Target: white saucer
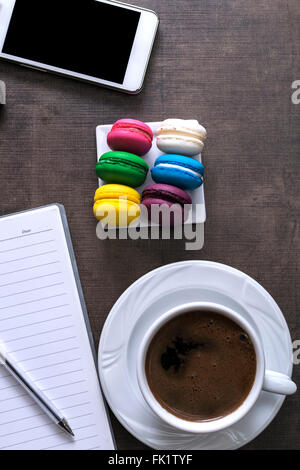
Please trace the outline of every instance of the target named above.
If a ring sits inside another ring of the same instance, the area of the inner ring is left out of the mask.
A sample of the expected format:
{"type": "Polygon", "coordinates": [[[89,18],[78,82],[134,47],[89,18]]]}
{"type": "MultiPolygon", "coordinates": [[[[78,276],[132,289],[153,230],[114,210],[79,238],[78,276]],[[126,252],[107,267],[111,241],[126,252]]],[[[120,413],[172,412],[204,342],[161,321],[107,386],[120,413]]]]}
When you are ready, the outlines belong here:
{"type": "Polygon", "coordinates": [[[254,280],[240,271],[221,264],[204,261],[188,261],[168,265],[155,270],[142,277],[127,289],[113,307],[105,323],[100,340],[98,361],[101,384],[108,403],[115,415],[126,429],[138,439],[152,448],[174,450],[193,450],[236,449],[246,444],[263,431],[277,414],[284,400],[284,396],[262,392],[256,404],[249,414],[233,426],[223,431],[202,435],[195,435],[175,430],[157,418],[144,400],[139,389],[136,374],[136,355],[141,340],[151,322],[163,313],[177,305],[195,301],[210,301],[222,304],[233,309],[246,317],[258,331],[263,343],[267,368],[292,376],[292,347],[290,334],[284,318],[278,306],[269,294],[254,280]]]}

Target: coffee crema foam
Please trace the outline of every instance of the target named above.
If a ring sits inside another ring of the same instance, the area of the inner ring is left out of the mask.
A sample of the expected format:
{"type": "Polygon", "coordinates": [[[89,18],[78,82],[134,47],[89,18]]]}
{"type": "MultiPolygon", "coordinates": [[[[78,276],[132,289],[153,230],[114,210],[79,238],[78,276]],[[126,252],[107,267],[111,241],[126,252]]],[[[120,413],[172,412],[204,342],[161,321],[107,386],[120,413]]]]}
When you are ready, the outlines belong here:
{"type": "Polygon", "coordinates": [[[223,315],[208,311],[192,311],[180,315],[172,319],[162,326],[151,341],[146,355],[145,368],[147,380],[153,395],[163,408],[177,417],[190,421],[205,421],[219,419],[236,410],[246,399],[254,382],[256,371],[256,355],[254,347],[246,332],[236,323],[223,315]]]}

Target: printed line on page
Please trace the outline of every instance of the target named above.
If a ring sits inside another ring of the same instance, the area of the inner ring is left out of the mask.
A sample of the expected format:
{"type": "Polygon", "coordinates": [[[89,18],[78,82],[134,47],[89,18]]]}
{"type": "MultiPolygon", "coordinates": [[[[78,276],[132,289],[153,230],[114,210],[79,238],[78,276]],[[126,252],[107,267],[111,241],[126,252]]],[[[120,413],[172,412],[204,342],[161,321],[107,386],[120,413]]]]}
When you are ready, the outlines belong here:
{"type": "MultiPolygon", "coordinates": [[[[84,438],[78,439],[77,439],[73,442],[77,442],[86,440],[91,439],[96,437],[100,437],[97,434],[96,435],[88,436],[84,438]]],[[[68,443],[63,443],[53,446],[41,449],[44,450],[53,449],[59,447],[63,445],[65,445],[68,443]]]]}
{"type": "Polygon", "coordinates": [[[31,255],[26,257],[14,259],[15,260],[9,260],[4,262],[0,262],[0,265],[5,265],[14,262],[22,261],[27,259],[34,258],[36,257],[45,255],[55,253],[58,251],[56,250],[51,250],[51,251],[39,253],[40,254],[31,255]]]}
{"type": "Polygon", "coordinates": [[[90,427],[94,427],[97,425],[94,423],[93,423],[83,426],[78,427],[74,427],[74,431],[79,430],[85,429],[90,427]]]}
{"type": "MultiPolygon", "coordinates": [[[[82,357],[77,357],[79,358],[76,358],[60,362],[47,365],[32,369],[27,370],[27,372],[31,372],[42,369],[48,368],[59,365],[64,364],[66,364],[70,362],[74,362],[82,359],[80,358],[82,357]]],[[[52,330],[55,331],[57,330],[52,330]]]]}
{"type": "Polygon", "coordinates": [[[16,385],[5,386],[7,387],[0,388],[0,391],[7,390],[5,389],[15,388],[21,386],[18,384],[14,384],[16,385]]]}
{"type": "Polygon", "coordinates": [[[56,275],[61,274],[61,271],[57,271],[57,272],[47,274],[27,279],[23,279],[23,280],[16,281],[9,283],[0,285],[0,288],[9,286],[32,281],[48,277],[56,275]]]}
{"type": "Polygon", "coordinates": [[[0,423],[0,426],[5,425],[12,424],[21,420],[24,421],[28,419],[30,419],[40,416],[44,415],[45,413],[41,412],[43,413],[40,413],[28,416],[29,417],[24,417],[9,421],[3,422],[0,423]]]}
{"type": "Polygon", "coordinates": [[[62,280],[62,282],[51,284],[53,285],[49,285],[40,287],[25,291],[18,292],[3,296],[0,297],[0,299],[11,297],[13,297],[17,295],[20,295],[34,292],[40,290],[47,289],[53,287],[54,287],[65,284],[64,283],[62,280]]]}
{"type": "MultiPolygon", "coordinates": [[[[74,325],[68,325],[68,326],[57,328],[50,330],[48,330],[44,332],[41,332],[40,331],[39,336],[56,331],[58,331],[74,327],[74,325]]],[[[32,334],[32,335],[25,336],[12,339],[5,342],[5,344],[11,343],[12,342],[17,341],[21,339],[25,339],[36,336],[36,334],[32,334]]],[[[68,317],[71,317],[73,315],[68,315],[68,317]]],[[[48,321],[52,321],[50,320],[45,320],[45,322],[48,321]]],[[[55,320],[57,319],[52,319],[55,320]]]]}
{"type": "MultiPolygon", "coordinates": [[[[26,394],[21,394],[11,397],[9,397],[4,399],[0,399],[0,403],[1,402],[7,401],[19,398],[25,396],[29,397],[28,393],[24,393],[26,394]]],[[[23,390],[25,389],[21,388],[19,389],[23,390]]]]}
{"type": "MultiPolygon", "coordinates": [[[[83,394],[88,393],[88,390],[84,390],[86,391],[77,392],[73,394],[69,394],[58,397],[55,398],[55,400],[61,399],[63,398],[67,398],[83,394]]],[[[29,397],[28,393],[24,393],[11,397],[9,397],[4,399],[0,399],[0,402],[2,402],[19,398],[24,396],[29,397]]],[[[21,390],[24,390],[22,387],[21,390]]]]}
{"type": "Polygon", "coordinates": [[[0,307],[0,310],[17,307],[18,306],[22,306],[27,304],[39,302],[45,300],[47,300],[65,295],[66,295],[66,292],[64,292],[60,294],[56,294],[51,296],[38,299],[36,299],[24,302],[17,304],[11,305],[4,307],[0,307]]]}
{"type": "Polygon", "coordinates": [[[88,390],[84,390],[86,391],[77,392],[73,394],[69,394],[54,398],[56,399],[54,400],[57,400],[65,398],[69,398],[75,396],[81,395],[89,392],[88,390]]]}
{"type": "Polygon", "coordinates": [[[73,385],[77,385],[77,384],[86,382],[86,379],[82,379],[77,381],[65,383],[60,385],[58,385],[51,387],[41,389],[43,392],[48,391],[54,390],[60,388],[73,385]]]}
{"type": "Polygon", "coordinates": [[[50,239],[52,240],[48,240],[41,242],[35,243],[28,245],[24,245],[20,247],[16,247],[9,249],[5,250],[1,250],[0,253],[0,254],[18,250],[22,249],[29,248],[36,246],[39,246],[48,243],[53,242],[56,240],[54,239],[50,239]]]}
{"type": "MultiPolygon", "coordinates": [[[[38,437],[28,440],[16,443],[12,445],[8,446],[1,447],[0,450],[6,449],[17,446],[18,445],[26,444],[32,442],[36,441],[41,439],[41,437],[38,437]]],[[[59,434],[63,434],[65,432],[63,431],[57,430],[57,432],[55,433],[49,434],[51,435],[46,435],[42,437],[44,439],[50,437],[55,436],[59,434]]]]}
{"type": "Polygon", "coordinates": [[[32,356],[34,357],[24,359],[24,362],[28,362],[27,361],[39,359],[44,357],[48,357],[52,355],[59,354],[75,350],[79,349],[79,346],[75,346],[77,347],[74,347],[58,351],[56,351],[37,356],[32,356]]]}
{"type": "MultiPolygon", "coordinates": [[[[16,318],[22,317],[33,314],[40,313],[59,308],[65,307],[71,305],[69,304],[63,304],[51,307],[50,307],[36,311],[28,312],[21,314],[12,316],[14,320],[16,318]]],[[[5,320],[9,320],[12,318],[10,315],[9,317],[1,318],[0,317],[0,322],[5,320]]]]}
{"type": "Polygon", "coordinates": [[[38,409],[38,405],[35,403],[31,403],[33,404],[29,404],[18,407],[13,408],[8,410],[2,411],[0,411],[0,414],[7,413],[14,411],[15,411],[29,407],[37,407],[38,409]]]}
{"type": "MultiPolygon", "coordinates": [[[[36,325],[45,323],[51,321],[53,321],[69,317],[73,316],[70,314],[66,315],[64,315],[59,317],[48,319],[44,319],[37,322],[32,323],[24,325],[17,326],[10,328],[2,330],[0,330],[0,333],[4,333],[5,332],[22,328],[36,325]]],[[[14,341],[27,338],[32,336],[36,336],[36,334],[33,335],[20,337],[19,337],[12,340],[6,341],[6,343],[13,341],[14,341]]],[[[44,333],[40,333],[38,334],[42,334],[44,333]]]]}
{"type": "Polygon", "coordinates": [[[55,378],[60,377],[60,376],[69,374],[83,371],[83,369],[81,368],[79,369],[78,369],[66,372],[62,372],[58,374],[44,377],[38,379],[39,381],[55,378]]]}
{"type": "Polygon", "coordinates": [[[0,276],[3,276],[13,274],[24,271],[28,270],[35,269],[42,267],[43,267],[54,264],[60,263],[60,261],[58,259],[57,261],[49,262],[50,263],[45,263],[38,265],[33,266],[25,268],[22,268],[17,270],[11,271],[4,273],[0,273],[0,276]]]}
{"type": "Polygon", "coordinates": [[[67,407],[64,407],[64,410],[71,409],[71,408],[83,406],[88,405],[92,402],[89,401],[85,401],[87,402],[79,403],[81,404],[71,405],[67,407]]]}
{"type": "Polygon", "coordinates": [[[93,415],[95,413],[89,412],[91,413],[87,413],[76,416],[69,416],[69,420],[70,419],[72,420],[81,418],[93,415]]]}
{"type": "MultiPolygon", "coordinates": [[[[23,421],[37,417],[41,416],[45,416],[45,413],[43,412],[35,414],[25,417],[21,417],[17,419],[0,423],[0,426],[11,424],[12,424],[21,420],[23,421]]],[[[91,413],[88,413],[76,416],[68,416],[69,419],[73,420],[93,415],[92,411],[91,413]]]]}
{"type": "MultiPolygon", "coordinates": [[[[16,431],[1,435],[0,434],[0,438],[3,438],[12,435],[16,435],[16,434],[24,432],[29,431],[40,428],[48,426],[56,426],[54,422],[50,421],[50,419],[49,418],[49,423],[47,423],[40,425],[30,427],[16,431]]],[[[16,445],[18,445],[17,443],[16,445]]]]}
{"type": "MultiPolygon", "coordinates": [[[[57,426],[54,422],[49,419],[49,422],[43,424],[30,427],[16,431],[0,435],[0,438],[6,437],[12,435],[13,435],[31,430],[38,429],[43,427],[52,426],[57,426]]],[[[74,431],[96,426],[96,424],[90,424],[88,425],[76,428],[73,428],[74,431]]]]}
{"type": "Polygon", "coordinates": [[[30,349],[47,345],[52,344],[58,343],[59,342],[71,340],[76,338],[76,334],[75,336],[71,336],[66,338],[63,338],[52,341],[49,342],[49,341],[35,345],[24,348],[22,348],[15,350],[9,351],[10,354],[14,354],[14,353],[30,349]]]}
{"type": "Polygon", "coordinates": [[[23,238],[39,234],[49,232],[55,230],[51,228],[49,229],[47,229],[36,232],[34,232],[27,234],[22,235],[9,238],[5,239],[1,239],[0,242],[10,241],[11,240],[23,238]]]}

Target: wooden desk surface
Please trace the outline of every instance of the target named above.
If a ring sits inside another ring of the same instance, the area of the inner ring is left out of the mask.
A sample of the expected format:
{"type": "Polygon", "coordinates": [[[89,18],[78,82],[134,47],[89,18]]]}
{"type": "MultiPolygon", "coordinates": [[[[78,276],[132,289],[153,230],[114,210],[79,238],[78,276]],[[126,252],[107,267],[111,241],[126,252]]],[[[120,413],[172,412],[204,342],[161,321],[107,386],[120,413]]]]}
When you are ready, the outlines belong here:
{"type": "MultiPolygon", "coordinates": [[[[274,297],[283,311],[288,322],[293,340],[300,339],[299,290],[300,191],[299,126],[300,107],[291,103],[291,83],[300,77],[300,29],[300,5],[298,0],[263,0],[259,2],[248,0],[135,0],[136,4],[157,10],[161,23],[143,93],[137,96],[130,96],[6,63],[0,63],[0,78],[7,83],[7,105],[0,110],[0,150],[1,164],[0,181],[1,215],[54,202],[63,203],[67,212],[80,274],[96,345],[108,312],[123,291],[134,281],[152,269],[171,262],[192,259],[212,260],[228,264],[247,273],[263,285],[274,297]],[[118,241],[100,242],[95,235],[96,223],[91,213],[93,195],[97,182],[94,172],[96,154],[95,126],[102,123],[110,123],[126,115],[150,122],[169,117],[196,118],[207,127],[209,138],[205,149],[207,218],[204,249],[200,251],[185,251],[183,241],[118,241]]],[[[286,400],[279,414],[270,426],[245,448],[258,449],[299,448],[300,402],[298,393],[286,400]]],[[[117,420],[112,418],[118,449],[142,449],[146,448],[124,430],[117,420]]],[[[300,383],[300,365],[294,367],[294,379],[300,383]]]]}

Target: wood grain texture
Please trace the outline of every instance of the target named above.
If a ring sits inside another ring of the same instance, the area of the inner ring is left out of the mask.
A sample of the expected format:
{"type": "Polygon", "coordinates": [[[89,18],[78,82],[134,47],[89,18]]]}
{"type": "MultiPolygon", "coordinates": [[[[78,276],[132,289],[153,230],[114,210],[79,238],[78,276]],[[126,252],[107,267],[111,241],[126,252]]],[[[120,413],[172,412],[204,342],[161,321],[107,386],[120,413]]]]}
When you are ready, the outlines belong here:
{"type": "MultiPolygon", "coordinates": [[[[108,312],[123,291],[134,281],[152,269],[171,262],[190,259],[212,260],[228,264],[247,273],[263,285],[274,297],[285,314],[293,339],[300,339],[300,291],[299,286],[300,194],[299,123],[300,107],[291,103],[291,82],[300,78],[300,29],[300,4],[298,0],[201,0],[136,0],[136,4],[156,10],[160,16],[161,22],[143,92],[137,96],[130,96],[0,62],[0,76],[7,84],[7,105],[0,110],[0,146],[1,168],[0,179],[1,215],[53,202],[63,203],[66,208],[85,297],[96,344],[108,312]],[[205,150],[207,218],[204,249],[200,251],[185,251],[184,241],[98,241],[95,234],[96,223],[92,215],[92,201],[97,182],[94,171],[96,154],[95,127],[99,124],[112,122],[122,117],[133,117],[150,122],[169,117],[196,118],[207,127],[209,136],[205,150]]],[[[300,405],[299,392],[286,400],[280,412],[269,428],[245,448],[251,449],[299,449],[300,405]]],[[[124,430],[117,420],[112,418],[118,449],[141,449],[146,448],[124,430]]],[[[300,365],[294,368],[294,379],[300,383],[300,365]]]]}

